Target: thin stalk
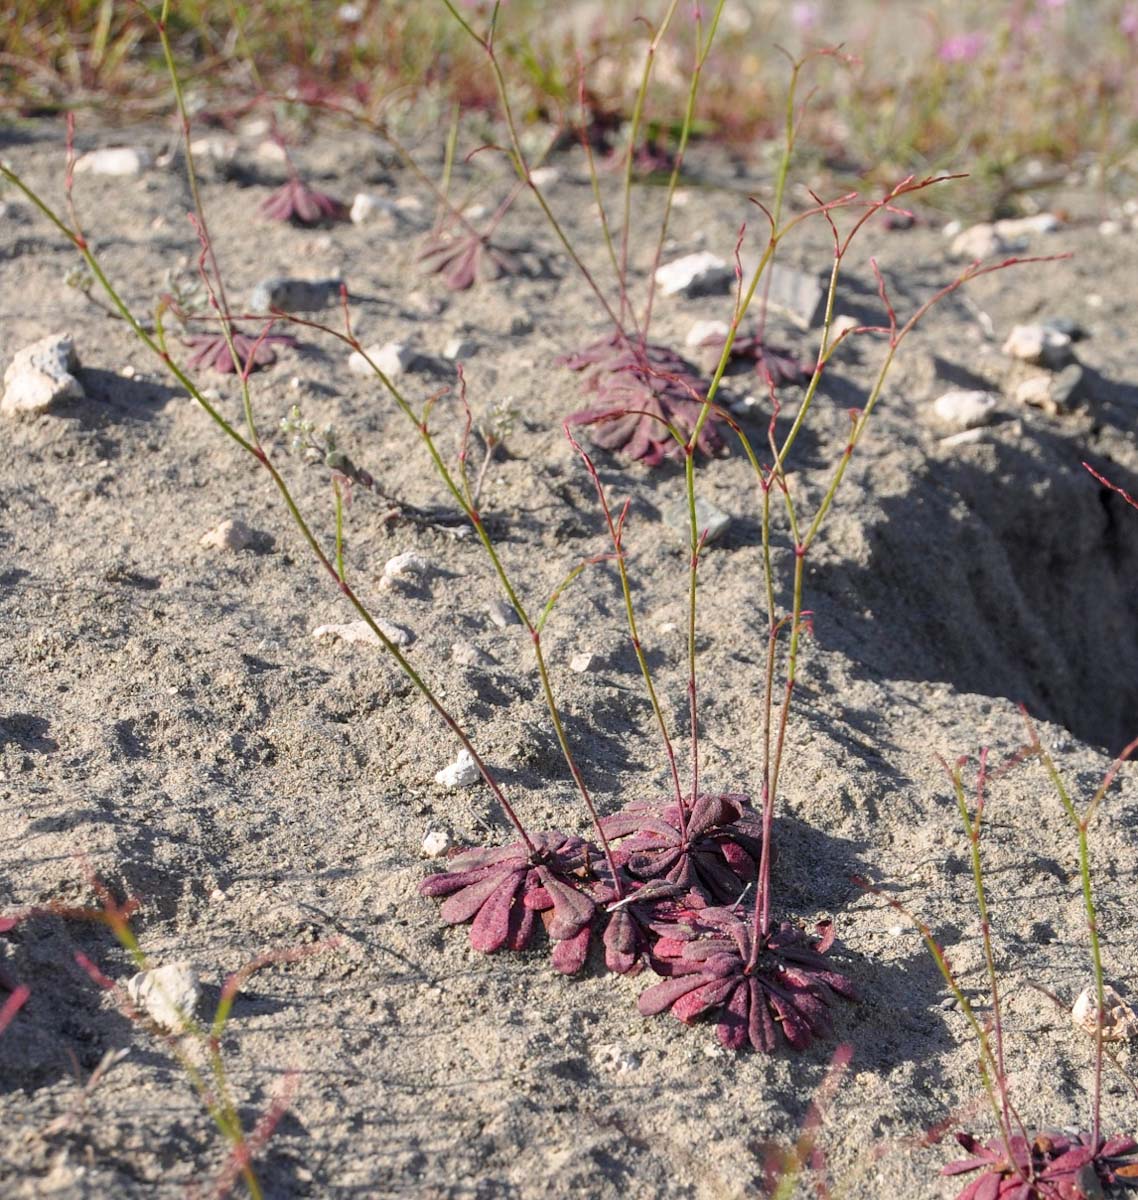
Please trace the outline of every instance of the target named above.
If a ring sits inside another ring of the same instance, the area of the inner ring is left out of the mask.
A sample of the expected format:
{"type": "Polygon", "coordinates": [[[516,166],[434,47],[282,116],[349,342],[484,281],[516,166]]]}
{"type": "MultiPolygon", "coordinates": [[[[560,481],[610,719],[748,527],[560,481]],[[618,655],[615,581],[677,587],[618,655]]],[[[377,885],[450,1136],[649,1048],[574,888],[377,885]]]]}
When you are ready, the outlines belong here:
{"type": "Polygon", "coordinates": [[[669,226],[673,203],[694,121],[696,101],[704,67],[711,50],[726,0],[718,0],[705,42],[702,36],[702,19],[696,7],[696,52],[678,144],[666,192],[664,212],[648,277],[648,294],[641,326],[645,340],[650,328],[656,288],[656,273],[661,260],[669,226]]]}
{"type": "MultiPolygon", "coordinates": [[[[671,0],[662,20],[649,42],[629,125],[622,185],[622,198],[623,208],[620,238],[620,260],[618,270],[618,280],[620,287],[620,310],[622,320],[630,311],[627,283],[628,278],[629,240],[631,221],[631,201],[633,164],[637,138],[642,120],[645,102],[657,51],[678,6],[679,0],[671,0]]],[[[642,337],[647,338],[647,323],[641,327],[642,337]]]]}
{"type": "Polygon", "coordinates": [[[686,814],[676,757],[648,663],[639,637],[623,541],[624,528],[628,510],[627,502],[619,518],[615,522],[595,465],[565,424],[563,428],[567,438],[583,461],[593,481],[614,549],[631,641],[645,684],[668,762],[681,826],[681,838],[686,841],[686,814]]]}

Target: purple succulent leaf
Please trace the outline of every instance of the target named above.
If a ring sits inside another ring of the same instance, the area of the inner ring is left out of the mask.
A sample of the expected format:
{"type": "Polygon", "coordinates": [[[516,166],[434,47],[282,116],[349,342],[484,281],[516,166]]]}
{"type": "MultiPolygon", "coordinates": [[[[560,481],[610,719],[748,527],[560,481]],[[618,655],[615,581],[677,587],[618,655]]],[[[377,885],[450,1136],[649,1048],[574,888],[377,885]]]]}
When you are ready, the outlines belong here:
{"type": "Polygon", "coordinates": [[[574,936],[556,941],[551,955],[554,968],[560,973],[568,975],[574,974],[584,966],[587,956],[591,933],[590,925],[585,925],[574,936]]]}
{"type": "Polygon", "coordinates": [[[553,916],[547,927],[551,938],[562,940],[573,937],[593,919],[596,909],[595,903],[581,891],[559,880],[546,867],[538,867],[538,874],[552,901],[553,916]]]}
{"type": "MultiPolygon", "coordinates": [[[[471,925],[470,942],[474,949],[488,953],[498,950],[509,940],[511,926],[511,916],[518,890],[524,883],[525,875],[521,872],[512,872],[503,877],[499,876],[499,884],[478,908],[471,925]]],[[[473,892],[478,885],[467,890],[473,892]]]]}
{"type": "Polygon", "coordinates": [[[727,1002],[720,1011],[720,1018],[715,1029],[718,1039],[723,1046],[732,1050],[740,1050],[749,1041],[749,1013],[751,992],[746,979],[735,979],[736,985],[727,1002]]]}
{"type": "Polygon", "coordinates": [[[640,994],[637,1003],[638,1011],[644,1016],[656,1015],[670,1008],[678,999],[703,985],[705,981],[699,971],[668,979],[650,987],[640,994]]]}
{"type": "Polygon", "coordinates": [[[773,1052],[777,1043],[777,1038],[774,1020],[769,1008],[765,1001],[761,985],[758,980],[753,978],[749,981],[750,997],[750,1005],[748,1025],[749,1039],[754,1049],[767,1053],[773,1052]]]}
{"type": "Polygon", "coordinates": [[[347,218],[347,208],[341,201],[310,187],[298,178],[294,177],[271,193],[262,203],[260,209],[262,214],[274,220],[287,221],[302,225],[313,225],[326,221],[338,221],[347,218]]]}
{"type": "MultiPolygon", "coordinates": [[[[813,376],[813,366],[805,365],[787,348],[766,345],[761,335],[756,334],[736,336],[732,344],[730,355],[731,361],[748,360],[755,364],[756,372],[765,385],[777,387],[784,383],[805,383],[813,376]]],[[[711,335],[700,344],[721,353],[725,340],[721,335],[711,335]]]]}
{"type": "Polygon", "coordinates": [[[530,942],[537,923],[536,915],[532,910],[527,908],[522,904],[515,904],[511,910],[507,937],[504,943],[505,948],[515,951],[520,951],[526,948],[530,942]]]}
{"type": "Polygon", "coordinates": [[[494,872],[452,894],[444,903],[440,910],[440,916],[446,924],[456,924],[471,920],[490,899],[504,882],[510,882],[515,889],[524,879],[524,868],[516,871],[494,872]]]}
{"type": "Polygon", "coordinates": [[[252,369],[269,365],[276,360],[274,345],[296,346],[296,339],[287,334],[269,334],[261,338],[250,336],[231,326],[230,332],[238,359],[236,364],[223,333],[198,334],[185,338],[185,344],[192,352],[188,362],[190,368],[209,367],[221,373],[238,373],[244,369],[252,354],[252,369]]]}
{"type": "Polygon", "coordinates": [[[606,966],[616,974],[631,973],[639,961],[641,952],[645,947],[645,940],[637,923],[627,908],[620,908],[610,913],[603,937],[606,966]]]}

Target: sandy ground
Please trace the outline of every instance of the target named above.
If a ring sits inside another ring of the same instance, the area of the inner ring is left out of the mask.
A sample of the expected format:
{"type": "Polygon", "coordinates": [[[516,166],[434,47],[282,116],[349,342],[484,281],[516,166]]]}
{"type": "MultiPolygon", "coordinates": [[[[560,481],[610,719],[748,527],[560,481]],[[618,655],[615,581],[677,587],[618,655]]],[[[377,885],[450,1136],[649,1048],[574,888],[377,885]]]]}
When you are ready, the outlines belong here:
{"type": "MultiPolygon", "coordinates": [[[[929,956],[895,911],[850,883],[855,872],[879,878],[935,928],[967,989],[981,998],[985,981],[966,845],[936,754],[1012,751],[1023,738],[1015,702],[1028,703],[1073,784],[1087,791],[1138,724],[1138,517],[1080,469],[1085,457],[1138,491],[1138,372],[1131,353],[1136,290],[1131,239],[1100,236],[1101,198],[1073,182],[1062,197],[1036,196],[1069,220],[1029,249],[1074,257],[988,278],[939,308],[907,346],[812,562],[807,603],[816,615],[792,723],[778,829],[777,908],[800,921],[835,918],[838,959],[864,997],[837,1010],[835,1043],[768,1057],[722,1051],[711,1029],[636,1014],[643,979],[612,978],[596,960],[575,980],[555,975],[544,950],[483,957],[418,894],[428,831],[480,846],[510,837],[484,787],[449,793],[433,781],[458,748],[378,650],[313,640],[314,627],[352,616],[310,559],[269,486],[128,334],[62,282],[74,253],[10,191],[0,226],[0,360],[55,330],[74,334],[87,396],[36,418],[5,421],[0,449],[0,909],[87,896],[77,855],[143,906],[134,926],[153,960],[190,959],[206,982],[206,1014],[226,973],[265,949],[339,938],[339,948],[261,972],[238,1003],[224,1045],[244,1114],[252,1121],[291,1070],[300,1087],[260,1170],[270,1197],[738,1197],[757,1194],[768,1140],[793,1138],[839,1038],[854,1047],[853,1067],[824,1130],[831,1171],[852,1196],[952,1196],[935,1174],[952,1150],[913,1142],[963,1109],[986,1136],[974,1045],[929,956]],[[1084,325],[1085,389],[1073,412],[1051,416],[1011,398],[1018,375],[999,347],[1013,324],[1055,316],[1084,325]],[[949,386],[984,387],[1000,396],[994,422],[965,444],[944,443],[929,406],[949,386]],[[230,554],[201,548],[200,537],[228,517],[260,532],[254,547],[230,554]]],[[[558,428],[581,398],[558,356],[605,332],[603,317],[526,201],[502,227],[535,269],[455,295],[415,266],[418,228],[297,230],[256,216],[281,168],[260,166],[204,186],[227,283],[240,304],[264,275],[344,276],[363,341],[406,340],[424,356],[405,381],[417,401],[454,378],[442,348],[460,334],[478,346],[466,367],[475,414],[508,398],[519,416],[485,483],[484,507],[524,596],[537,607],[576,561],[607,548],[590,483],[558,428]]],[[[80,950],[121,981],[132,968],[104,929],[43,918],[7,938],[6,967],[33,995],[0,1043],[0,1178],[5,1196],[174,1197],[218,1168],[220,1146],[183,1075],[158,1043],[123,1017],[73,961],[80,950]],[[82,1084],[108,1050],[129,1051],[87,1095],[82,1084]]],[[[377,614],[414,632],[408,655],[467,725],[527,821],[585,833],[585,822],[548,724],[525,636],[489,620],[497,586],[473,539],[385,515],[382,501],[358,491],[347,522],[348,569],[377,614]],[[416,589],[380,589],[383,563],[413,549],[438,569],[416,589]],[[455,642],[492,658],[478,667],[455,663],[455,642]]],[[[1006,999],[1010,1066],[1024,1118],[1042,1126],[1087,1125],[1090,1048],[1035,983],[1069,1003],[1090,977],[1073,835],[1038,766],[1026,766],[993,788],[985,849],[1006,999]]],[[[763,643],[755,490],[744,456],[734,451],[700,469],[697,488],[735,520],[702,565],[699,658],[704,783],[721,792],[755,789],[763,643]]],[[[616,574],[600,566],[565,594],[547,629],[554,684],[585,773],[604,812],[665,791],[667,774],[625,631],[616,574]],[[581,651],[596,656],[585,674],[567,668],[581,651]]],[[[397,498],[429,508],[446,501],[423,453],[382,390],[349,373],[342,346],[306,333],[255,381],[255,404],[267,431],[296,403],[397,498]]],[[[681,473],[629,465],[597,456],[611,492],[632,499],[628,543],[644,637],[670,720],[685,732],[685,558],[660,513],[683,493],[681,473]]],[[[139,312],[151,312],[166,270],[196,254],[178,162],[130,179],[82,178],[77,199],[107,269],[139,312]]],[[[1125,768],[1093,839],[1108,977],[1132,1000],[1138,991],[1138,775],[1125,768]]],[[[872,320],[880,313],[866,259],[876,254],[903,315],[955,272],[936,226],[891,232],[875,224],[852,257],[836,311],[872,320]]],[[[819,498],[880,352],[866,340],[836,361],[793,466],[806,503],[819,498]]],[[[728,256],[762,177],[732,177],[711,154],[675,215],[669,257],[703,248],[728,256]]],[[[368,141],[326,133],[299,154],[317,184],[349,199],[358,189],[430,200],[368,141]]],[[[4,157],[51,197],[61,195],[62,129],[35,122],[5,135],[4,157]]],[[[549,194],[590,263],[607,279],[587,184],[570,156],[549,194]]],[[[269,441],[322,537],[332,530],[327,474],[288,455],[275,433],[269,441]]],[[[693,320],[729,315],[729,298],[661,299],[653,336],[680,348],[693,320]]],[[[820,228],[787,247],[786,262],[826,271],[830,253],[820,228]]],[[[1134,1097],[1110,1075],[1104,1125],[1134,1133],[1134,1097]]],[[[772,337],[809,356],[815,339],[772,316],[772,337]]],[[[240,413],[232,379],[204,374],[228,415],[240,413]]],[[[501,174],[471,167],[488,203],[504,192],[501,174]]],[[[650,262],[650,238],[638,239],[636,287],[650,262]]],[[[643,189],[636,212],[646,222],[662,195],[643,189]]],[[[441,417],[442,445],[453,454],[455,421],[441,417]]],[[[128,135],[161,152],[165,131],[128,135]]],[[[776,559],[785,580],[792,558],[781,533],[776,559]]]]}

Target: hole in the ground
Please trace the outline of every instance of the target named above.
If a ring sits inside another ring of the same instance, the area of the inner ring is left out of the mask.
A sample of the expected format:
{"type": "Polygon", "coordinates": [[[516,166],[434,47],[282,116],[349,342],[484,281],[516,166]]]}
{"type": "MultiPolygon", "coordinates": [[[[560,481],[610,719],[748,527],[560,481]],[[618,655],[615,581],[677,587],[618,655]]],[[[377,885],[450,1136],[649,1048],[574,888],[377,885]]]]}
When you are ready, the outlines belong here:
{"type": "MultiPolygon", "coordinates": [[[[979,451],[927,463],[902,493],[880,501],[882,518],[865,531],[866,550],[858,563],[847,560],[827,568],[823,588],[843,611],[840,621],[829,623],[835,647],[876,672],[889,677],[948,681],[955,689],[1023,701],[1034,715],[1061,724],[1082,741],[1116,751],[1138,733],[1138,513],[1098,484],[1081,468],[1079,449],[1068,440],[1029,430],[1020,443],[993,441],[979,451]]],[[[1138,476],[1114,465],[1110,476],[1133,495],[1138,476]]]]}

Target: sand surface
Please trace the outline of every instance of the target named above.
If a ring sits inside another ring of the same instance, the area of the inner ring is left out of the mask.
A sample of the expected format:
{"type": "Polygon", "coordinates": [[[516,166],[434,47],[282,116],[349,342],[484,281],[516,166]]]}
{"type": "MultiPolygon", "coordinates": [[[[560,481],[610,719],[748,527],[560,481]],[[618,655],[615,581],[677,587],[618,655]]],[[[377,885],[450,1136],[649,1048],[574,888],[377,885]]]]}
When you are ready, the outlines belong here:
{"type": "MultiPolygon", "coordinates": [[[[1100,236],[1100,196],[1077,184],[1036,200],[1067,217],[1061,231],[1032,238],[1030,252],[1074,256],[985,278],[938,308],[905,347],[810,565],[807,599],[816,632],[805,644],[777,823],[776,906],[783,916],[837,922],[836,958],[864,996],[837,1009],[835,1041],[769,1057],[724,1052],[710,1027],[639,1017],[634,1003],[647,978],[613,978],[594,960],[573,980],[554,974],[546,951],[478,955],[416,887],[436,865],[420,849],[429,831],[472,846],[508,841],[509,826],[483,786],[448,793],[433,780],[458,748],[395,667],[372,647],[314,640],[313,628],[353,617],[297,536],[266,477],[212,426],[128,332],[62,282],[76,256],[29,204],[7,191],[0,229],[0,361],[48,332],[74,335],[86,396],[38,417],[4,420],[0,445],[0,909],[89,896],[76,855],[141,906],[134,928],[154,961],[189,959],[203,976],[207,1015],[226,974],[263,950],[340,939],[337,948],[262,971],[237,1003],[224,1046],[250,1124],[292,1070],[299,1089],[260,1169],[270,1197],[743,1197],[757,1194],[769,1140],[794,1138],[838,1040],[853,1045],[854,1061],[824,1129],[830,1171],[851,1196],[951,1197],[936,1173],[953,1151],[914,1142],[954,1113],[988,1137],[973,1041],[934,964],[901,916],[850,882],[855,872],[879,879],[935,929],[967,990],[983,1005],[985,978],[966,842],[937,755],[1012,752],[1024,738],[1015,703],[1027,703],[1072,784],[1085,794],[1138,725],[1138,516],[1081,470],[1085,458],[1138,492],[1133,240],[1100,236]],[[1021,370],[999,351],[1012,325],[1059,316],[1083,325],[1084,390],[1070,413],[1048,414],[1012,398],[1021,370]],[[929,405],[950,386],[989,389],[999,398],[994,421],[964,443],[944,443],[929,405]],[[200,537],[230,517],[258,531],[252,547],[233,553],[202,548],[200,537]]],[[[605,333],[604,317],[526,199],[502,225],[533,271],[452,294],[414,262],[431,198],[367,139],[328,131],[299,152],[312,180],[336,195],[419,196],[423,209],[393,232],[343,225],[311,232],[262,220],[256,208],[282,171],[262,165],[203,185],[221,263],[237,305],[265,275],[344,276],[363,342],[407,341],[422,357],[401,380],[416,403],[454,380],[443,347],[460,335],[478,348],[465,367],[475,416],[508,399],[518,417],[484,484],[483,508],[525,601],[537,608],[577,561],[608,549],[591,484],[559,428],[583,399],[558,357],[605,333]]],[[[43,917],[7,937],[4,965],[33,995],[0,1043],[0,1185],[7,1197],[174,1197],[218,1169],[220,1144],[180,1070],[74,963],[79,950],[121,982],[133,969],[105,929],[43,917]],[[106,1052],[128,1051],[89,1092],[82,1086],[106,1052]]],[[[526,635],[489,619],[498,586],[475,541],[444,525],[390,518],[381,498],[358,489],[347,519],[348,571],[376,614],[413,632],[409,658],[465,723],[527,822],[588,832],[546,716],[526,635]],[[384,563],[413,549],[436,568],[419,586],[381,588],[384,563]],[[456,642],[488,656],[472,667],[455,661],[456,642]]],[[[1090,1047],[1037,984],[1069,1004],[1090,978],[1074,835],[1037,764],[994,785],[983,849],[995,915],[1013,1085],[1029,1124],[1087,1125],[1090,1047]]],[[[764,638],[755,482],[736,448],[699,469],[697,490],[735,520],[700,568],[699,665],[704,786],[754,793],[764,638]]],[[[585,775],[603,812],[666,792],[667,773],[626,631],[616,572],[599,565],[565,594],[546,628],[553,683],[585,775]]],[[[398,500],[430,510],[448,503],[424,453],[382,389],[350,373],[340,344],[303,330],[252,392],[267,441],[321,537],[332,536],[328,473],[289,454],[277,424],[295,403],[398,500]]],[[[642,632],[669,720],[686,737],[686,558],[661,514],[683,494],[681,471],[630,466],[601,453],[596,461],[613,496],[632,499],[627,542],[642,632]]],[[[196,258],[185,179],[177,160],[130,179],[81,178],[77,201],[107,270],[139,313],[151,313],[166,271],[196,258]]],[[[1132,1002],[1138,991],[1138,774],[1124,768],[1093,837],[1107,976],[1132,1002]]],[[[881,316],[867,257],[877,256],[902,317],[955,274],[936,218],[907,231],[868,228],[839,288],[836,311],[872,322],[881,316]]],[[[880,345],[864,338],[836,358],[792,466],[807,511],[818,501],[879,360],[880,345]]],[[[706,248],[727,257],[768,178],[733,173],[713,152],[695,157],[666,258],[706,248]]],[[[46,120],[7,135],[4,157],[53,200],[62,194],[62,128],[46,120]]],[[[567,155],[548,194],[598,277],[610,278],[579,161],[567,155]]],[[[729,316],[729,296],[659,300],[653,338],[680,348],[694,320],[729,316]]],[[[830,249],[821,226],[786,245],[786,263],[827,271],[830,249]]],[[[1134,1133],[1135,1097],[1110,1073],[1103,1124],[1134,1133]]],[[[505,193],[500,163],[463,169],[486,204],[505,193]]],[[[770,337],[809,358],[818,339],[772,315],[770,337]]],[[[233,378],[201,374],[229,417],[240,417],[233,378]]],[[[460,419],[445,400],[435,423],[451,456],[460,419]]],[[[165,151],[170,134],[156,127],[117,138],[165,151]]],[[[634,242],[635,294],[641,295],[653,245],[634,242]]],[[[643,188],[635,209],[646,230],[663,193],[643,188]]],[[[780,527],[775,560],[785,582],[793,559],[780,527]]],[[[743,372],[726,380],[736,399],[755,389],[743,372]]],[[[87,129],[85,146],[117,140],[87,129]]],[[[743,424],[761,442],[764,417],[743,424]]]]}

